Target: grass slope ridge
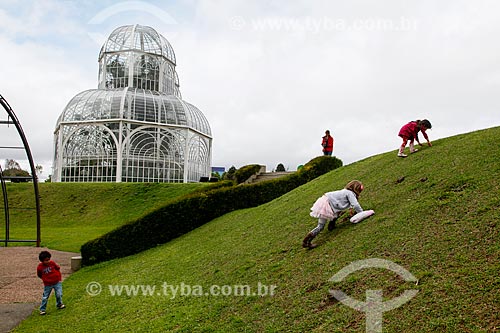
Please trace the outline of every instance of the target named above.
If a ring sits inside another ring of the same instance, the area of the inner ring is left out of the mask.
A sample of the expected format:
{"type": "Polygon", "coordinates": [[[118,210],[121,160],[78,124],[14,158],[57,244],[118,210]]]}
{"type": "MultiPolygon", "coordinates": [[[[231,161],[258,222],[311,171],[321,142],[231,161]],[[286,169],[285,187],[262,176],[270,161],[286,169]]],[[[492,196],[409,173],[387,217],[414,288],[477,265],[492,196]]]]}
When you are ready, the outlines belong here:
{"type": "Polygon", "coordinates": [[[418,295],[402,307],[383,313],[383,332],[493,332],[500,327],[499,270],[500,256],[498,222],[500,215],[499,189],[500,153],[497,142],[500,127],[434,141],[433,148],[426,147],[405,159],[398,159],[394,150],[335,170],[271,202],[258,207],[230,213],[164,245],[133,256],[88,267],[74,274],[64,282],[66,310],[62,311],[51,309],[47,317],[33,316],[22,323],[15,332],[49,332],[58,327],[75,332],[103,331],[108,332],[165,331],[176,332],[365,332],[365,315],[327,297],[330,288],[340,289],[353,298],[364,301],[366,289],[383,289],[386,301],[401,295],[404,290],[419,289],[418,295]],[[366,186],[359,201],[365,209],[374,209],[377,215],[356,225],[341,221],[333,232],[324,231],[317,239],[319,247],[310,251],[300,248],[301,239],[317,222],[308,216],[310,206],[323,192],[341,188],[351,179],[360,179],[366,186]],[[335,273],[352,262],[369,258],[386,259],[401,265],[418,278],[418,285],[403,281],[394,273],[379,269],[365,269],[352,274],[341,283],[328,282],[335,273]],[[206,293],[212,285],[221,286],[249,285],[255,293],[259,285],[276,286],[275,296],[189,295],[186,286],[201,286],[206,293]],[[155,290],[136,289],[136,293],[113,295],[108,286],[148,286],[155,290]],[[99,295],[91,296],[85,289],[95,281],[103,287],[99,295]],[[184,295],[169,293],[168,286],[184,287],[184,295]]]}

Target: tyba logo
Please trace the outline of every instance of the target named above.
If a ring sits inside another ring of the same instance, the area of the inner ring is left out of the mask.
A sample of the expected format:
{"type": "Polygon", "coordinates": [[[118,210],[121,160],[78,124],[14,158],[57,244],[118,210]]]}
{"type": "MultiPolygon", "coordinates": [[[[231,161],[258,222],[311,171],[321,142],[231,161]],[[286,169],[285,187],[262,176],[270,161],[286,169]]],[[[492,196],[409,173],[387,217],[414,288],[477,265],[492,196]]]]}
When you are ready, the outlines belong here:
{"type": "MultiPolygon", "coordinates": [[[[357,300],[347,295],[340,290],[330,290],[331,295],[343,304],[366,314],[366,333],[377,333],[382,332],[382,325],[383,313],[392,310],[401,306],[410,300],[417,294],[419,290],[410,289],[412,290],[405,290],[402,295],[383,303],[383,290],[366,290],[366,302],[357,300]]],[[[353,262],[339,271],[328,280],[331,282],[342,282],[348,275],[360,270],[370,268],[383,268],[395,272],[406,281],[413,282],[418,281],[411,273],[401,266],[394,263],[388,260],[372,258],[353,262]]]]}

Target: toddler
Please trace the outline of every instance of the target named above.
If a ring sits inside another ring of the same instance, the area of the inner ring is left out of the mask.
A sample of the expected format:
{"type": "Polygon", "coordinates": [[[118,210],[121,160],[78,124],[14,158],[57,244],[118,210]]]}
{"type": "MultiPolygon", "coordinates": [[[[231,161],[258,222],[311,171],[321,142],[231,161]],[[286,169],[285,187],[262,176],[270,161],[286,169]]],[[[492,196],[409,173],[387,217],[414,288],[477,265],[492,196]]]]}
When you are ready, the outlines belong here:
{"type": "Polygon", "coordinates": [[[51,256],[50,252],[46,251],[42,251],[39,255],[40,262],[37,268],[37,276],[43,280],[44,286],[42,301],[40,308],[40,315],[46,315],[46,308],[52,289],[54,289],[56,298],[56,304],[58,309],[62,309],[66,307],[62,302],[62,278],[59,265],[51,260],[51,256]]]}

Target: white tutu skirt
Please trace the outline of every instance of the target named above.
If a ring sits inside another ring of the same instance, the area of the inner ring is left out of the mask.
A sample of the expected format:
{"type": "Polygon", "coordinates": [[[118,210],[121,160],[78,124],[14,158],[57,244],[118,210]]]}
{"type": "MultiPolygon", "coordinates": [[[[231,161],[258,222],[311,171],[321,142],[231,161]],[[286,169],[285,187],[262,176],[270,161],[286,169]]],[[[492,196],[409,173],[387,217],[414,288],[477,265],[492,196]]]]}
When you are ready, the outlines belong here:
{"type": "Polygon", "coordinates": [[[329,203],[328,199],[324,194],[323,196],[316,200],[316,201],[311,208],[310,216],[316,218],[321,218],[325,219],[332,220],[336,215],[333,211],[329,203]]]}

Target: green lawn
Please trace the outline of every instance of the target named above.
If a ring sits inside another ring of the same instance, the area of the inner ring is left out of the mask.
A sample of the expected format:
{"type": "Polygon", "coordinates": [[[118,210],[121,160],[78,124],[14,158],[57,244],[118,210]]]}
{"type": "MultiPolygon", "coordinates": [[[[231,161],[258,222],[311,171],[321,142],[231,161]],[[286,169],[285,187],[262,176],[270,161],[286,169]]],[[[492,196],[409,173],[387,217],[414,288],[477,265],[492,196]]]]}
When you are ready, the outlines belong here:
{"type": "MultiPolygon", "coordinates": [[[[210,185],[203,183],[177,184],[141,183],[40,183],[41,229],[42,246],[64,251],[78,252],[82,244],[128,222],[133,221],[147,212],[160,207],[172,200],[186,194],[210,185]]],[[[19,184],[7,183],[7,192],[9,196],[10,218],[10,239],[36,239],[36,216],[33,185],[29,183],[19,184]]],[[[2,213],[0,217],[0,238],[5,239],[5,221],[2,204],[2,213]]],[[[27,243],[10,243],[9,246],[22,245],[27,243]]]]}
{"type": "Polygon", "coordinates": [[[14,332],[52,332],[56,331],[91,332],[365,332],[365,315],[328,297],[330,289],[339,289],[354,298],[365,302],[367,289],[383,289],[385,302],[410,289],[418,289],[418,293],[410,302],[383,314],[383,332],[492,332],[500,330],[500,251],[498,225],[500,217],[500,149],[498,143],[500,127],[439,140],[404,159],[398,158],[395,151],[375,156],[335,170],[267,204],[254,208],[230,213],[166,244],[133,256],[83,268],[64,281],[65,311],[56,311],[51,298],[47,316],[33,315],[21,324],[14,332]],[[333,232],[323,231],[317,238],[318,248],[309,251],[301,248],[301,240],[317,222],[307,214],[313,202],[324,192],[339,189],[352,179],[360,179],[366,185],[359,201],[364,209],[375,209],[375,216],[356,225],[343,221],[333,232]],[[401,266],[418,278],[418,283],[406,282],[396,274],[379,268],[369,268],[353,273],[340,283],[328,282],[332,276],[350,263],[370,258],[387,259],[401,266]],[[210,293],[210,286],[248,286],[257,294],[259,285],[275,288],[275,295],[224,296],[210,293]],[[141,286],[155,289],[139,290],[137,295],[113,295],[109,286],[141,286]],[[100,294],[92,296],[96,282],[103,286],[100,294]],[[179,287],[175,298],[168,286],[179,287]]]}

